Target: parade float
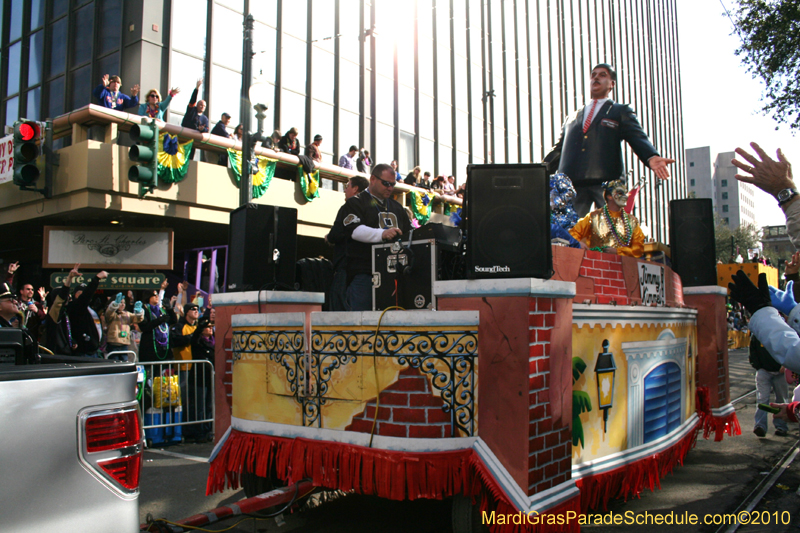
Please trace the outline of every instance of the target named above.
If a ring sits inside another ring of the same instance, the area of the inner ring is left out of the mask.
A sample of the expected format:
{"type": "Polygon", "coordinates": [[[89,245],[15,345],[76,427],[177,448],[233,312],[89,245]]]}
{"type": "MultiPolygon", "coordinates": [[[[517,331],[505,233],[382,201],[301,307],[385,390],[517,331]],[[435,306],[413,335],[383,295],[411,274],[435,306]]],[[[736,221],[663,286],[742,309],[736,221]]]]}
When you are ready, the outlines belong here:
{"type": "Polygon", "coordinates": [[[321,312],[324,294],[270,291],[231,293],[214,296],[217,313],[217,369],[217,387],[227,393],[217,395],[217,446],[212,456],[207,493],[244,484],[251,494],[309,478],[314,486],[398,500],[454,498],[454,519],[465,532],[471,530],[470,512],[478,514],[491,531],[579,531],[581,513],[604,508],[610,499],[631,497],[659,486],[660,479],[682,462],[700,434],[717,439],[741,433],[729,395],[725,309],[726,290],[718,286],[683,287],[680,277],[666,264],[582,249],[552,245],[552,276],[548,279],[526,278],[435,281],[435,310],[340,313],[321,312]]]}

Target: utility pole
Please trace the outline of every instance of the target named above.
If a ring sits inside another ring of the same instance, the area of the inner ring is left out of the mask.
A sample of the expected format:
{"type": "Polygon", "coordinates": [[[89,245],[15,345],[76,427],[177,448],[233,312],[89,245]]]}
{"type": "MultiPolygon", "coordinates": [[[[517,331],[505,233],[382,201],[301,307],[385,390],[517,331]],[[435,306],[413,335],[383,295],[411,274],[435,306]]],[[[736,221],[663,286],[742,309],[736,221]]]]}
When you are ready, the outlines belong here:
{"type": "Polygon", "coordinates": [[[249,92],[252,80],[253,37],[254,17],[249,12],[243,21],[244,33],[242,75],[242,87],[240,101],[240,115],[243,127],[242,134],[242,152],[240,190],[240,207],[249,204],[252,200],[252,178],[251,161],[255,145],[251,141],[250,129],[251,129],[249,92]]]}

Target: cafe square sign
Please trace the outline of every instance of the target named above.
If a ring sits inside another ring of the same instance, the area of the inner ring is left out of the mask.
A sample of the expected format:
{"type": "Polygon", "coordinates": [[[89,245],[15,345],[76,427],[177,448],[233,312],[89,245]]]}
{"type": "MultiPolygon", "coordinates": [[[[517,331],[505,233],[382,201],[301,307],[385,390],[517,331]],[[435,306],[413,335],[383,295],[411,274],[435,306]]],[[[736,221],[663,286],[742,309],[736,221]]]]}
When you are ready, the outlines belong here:
{"type": "Polygon", "coordinates": [[[81,268],[92,269],[164,269],[171,270],[173,266],[173,231],[169,229],[141,229],[117,228],[100,230],[88,227],[62,227],[44,226],[43,268],[71,268],[77,263],[81,263],[81,268]]]}

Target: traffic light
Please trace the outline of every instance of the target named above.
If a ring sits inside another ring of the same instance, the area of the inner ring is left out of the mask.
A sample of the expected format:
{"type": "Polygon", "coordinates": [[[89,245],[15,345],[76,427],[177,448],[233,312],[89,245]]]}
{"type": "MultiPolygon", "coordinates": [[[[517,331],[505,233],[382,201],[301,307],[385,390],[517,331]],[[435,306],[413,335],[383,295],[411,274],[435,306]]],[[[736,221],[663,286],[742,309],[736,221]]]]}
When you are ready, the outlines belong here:
{"type": "Polygon", "coordinates": [[[128,174],[129,181],[139,183],[139,197],[143,197],[148,192],[152,192],[158,185],[157,175],[158,159],[158,149],[159,129],[154,121],[132,126],[130,132],[130,137],[136,144],[129,149],[129,158],[141,164],[130,167],[128,174]]]}
{"type": "Polygon", "coordinates": [[[43,142],[41,125],[37,122],[26,120],[15,121],[13,134],[14,144],[13,183],[23,188],[28,188],[36,183],[41,173],[39,159],[42,154],[43,142]]]}

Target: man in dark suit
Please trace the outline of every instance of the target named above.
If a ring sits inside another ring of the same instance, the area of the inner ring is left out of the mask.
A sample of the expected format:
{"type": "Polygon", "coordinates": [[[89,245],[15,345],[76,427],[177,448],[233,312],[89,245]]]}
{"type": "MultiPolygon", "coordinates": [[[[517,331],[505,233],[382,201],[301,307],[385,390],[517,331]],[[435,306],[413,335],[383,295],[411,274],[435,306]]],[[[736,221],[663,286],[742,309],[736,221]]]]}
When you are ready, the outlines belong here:
{"type": "Polygon", "coordinates": [[[621,141],[626,141],[640,160],[653,170],[659,179],[669,179],[668,165],[675,161],[661,157],[644,132],[633,111],[628,105],[616,103],[608,97],[616,84],[616,72],[610,64],[599,64],[592,70],[590,90],[592,101],[568,117],[563,126],[560,139],[543,160],[549,173],[558,171],[567,175],[572,181],[577,193],[573,205],[578,216],[585,216],[590,210],[593,201],[598,207],[604,205],[602,182],[619,179],[626,180],[621,145],[621,141]]]}

